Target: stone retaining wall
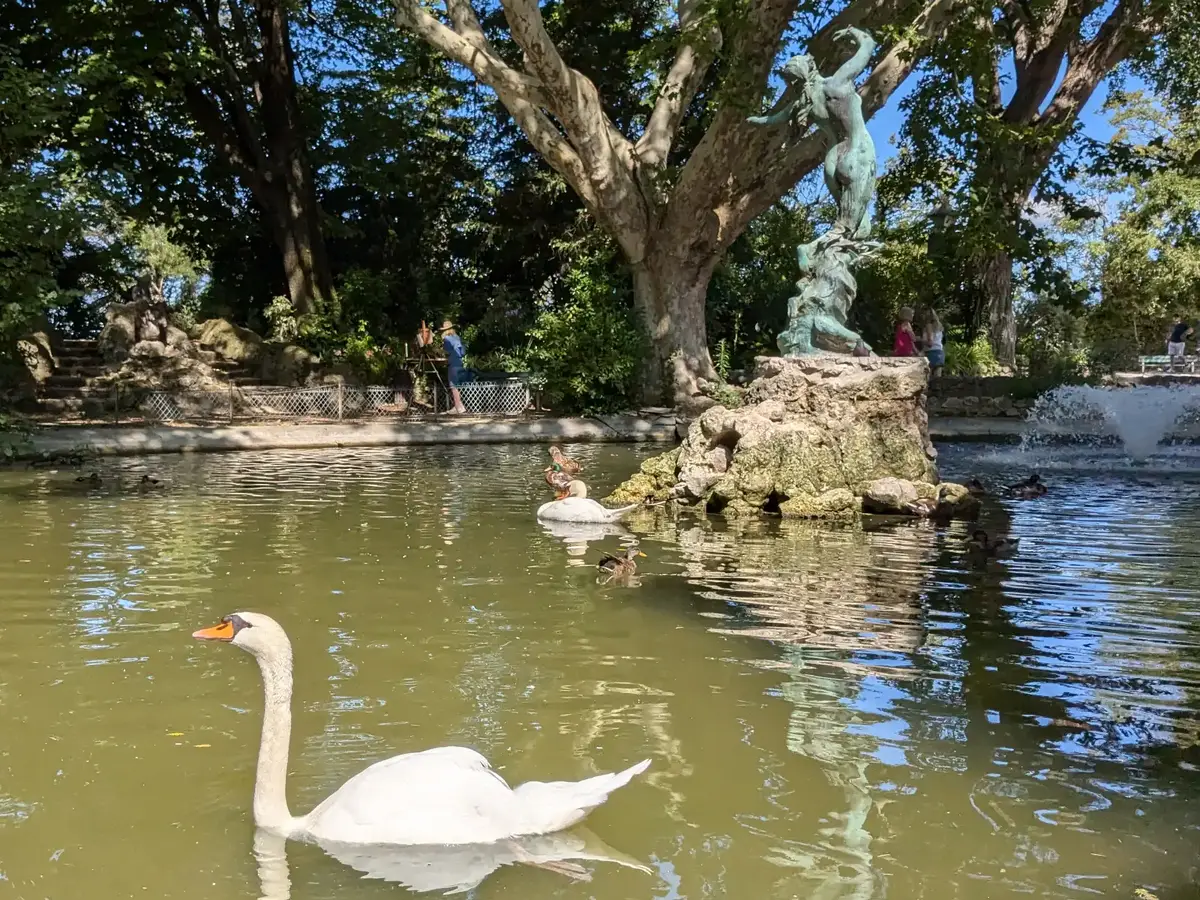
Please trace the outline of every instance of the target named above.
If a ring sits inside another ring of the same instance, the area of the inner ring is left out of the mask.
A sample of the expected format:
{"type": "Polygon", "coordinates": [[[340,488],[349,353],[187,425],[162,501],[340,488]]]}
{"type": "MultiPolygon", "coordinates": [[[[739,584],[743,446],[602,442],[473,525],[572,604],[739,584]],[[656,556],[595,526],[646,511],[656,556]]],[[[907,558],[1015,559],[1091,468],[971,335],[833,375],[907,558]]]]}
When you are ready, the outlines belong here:
{"type": "Polygon", "coordinates": [[[927,409],[929,417],[1001,417],[1024,418],[1034,404],[1036,396],[1025,396],[1027,390],[1016,390],[1018,396],[1014,396],[1014,388],[1028,388],[1016,379],[1007,376],[991,377],[969,377],[945,376],[930,380],[927,395],[927,409]]]}

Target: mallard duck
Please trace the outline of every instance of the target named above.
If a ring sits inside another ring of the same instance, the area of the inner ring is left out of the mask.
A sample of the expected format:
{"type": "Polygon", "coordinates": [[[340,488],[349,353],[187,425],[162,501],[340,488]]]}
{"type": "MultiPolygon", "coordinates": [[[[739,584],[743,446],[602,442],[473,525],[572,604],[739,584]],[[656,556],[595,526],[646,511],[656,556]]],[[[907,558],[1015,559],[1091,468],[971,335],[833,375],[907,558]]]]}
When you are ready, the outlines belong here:
{"type": "Polygon", "coordinates": [[[637,557],[643,557],[647,555],[634,547],[628,547],[623,556],[616,556],[607,554],[598,562],[598,567],[603,573],[607,573],[611,577],[630,576],[636,573],[637,565],[635,561],[637,557]]]}
{"type": "Polygon", "coordinates": [[[102,479],[98,472],[91,472],[88,476],[77,476],[75,480],[78,483],[84,483],[93,486],[98,486],[102,484],[102,479]]]}
{"type": "Polygon", "coordinates": [[[972,478],[966,485],[970,494],[976,496],[985,496],[988,494],[988,490],[978,478],[972,478]]]}
{"type": "Polygon", "coordinates": [[[161,489],[163,485],[159,479],[144,473],[139,482],[139,490],[146,491],[161,489]]]}
{"type": "Polygon", "coordinates": [[[585,483],[577,479],[569,483],[565,497],[542,505],[537,511],[537,518],[552,521],[595,523],[615,522],[641,504],[634,504],[614,509],[610,509],[593,500],[587,498],[587,492],[585,483]]]}
{"type": "Polygon", "coordinates": [[[909,514],[916,517],[927,518],[933,516],[936,512],[938,507],[938,503],[937,499],[923,498],[906,504],[905,508],[909,514]]]}
{"type": "Polygon", "coordinates": [[[1022,499],[1031,499],[1043,496],[1048,492],[1048,488],[1041,481],[1039,474],[1035,472],[1023,481],[1008,486],[1007,490],[1010,495],[1022,499]]]}
{"type": "Polygon", "coordinates": [[[972,535],[971,539],[967,542],[968,549],[989,556],[995,556],[1015,552],[1019,543],[1019,539],[1000,537],[992,540],[984,530],[976,530],[972,535]]]}
{"type": "Polygon", "coordinates": [[[562,499],[567,496],[567,490],[569,485],[573,479],[571,475],[564,471],[556,470],[553,465],[547,467],[544,472],[544,479],[548,485],[555,490],[556,499],[562,499]]]}
{"type": "Polygon", "coordinates": [[[564,456],[560,447],[556,445],[549,446],[549,454],[551,458],[551,468],[557,471],[564,472],[569,475],[577,475],[582,469],[581,465],[572,458],[564,456]]]}

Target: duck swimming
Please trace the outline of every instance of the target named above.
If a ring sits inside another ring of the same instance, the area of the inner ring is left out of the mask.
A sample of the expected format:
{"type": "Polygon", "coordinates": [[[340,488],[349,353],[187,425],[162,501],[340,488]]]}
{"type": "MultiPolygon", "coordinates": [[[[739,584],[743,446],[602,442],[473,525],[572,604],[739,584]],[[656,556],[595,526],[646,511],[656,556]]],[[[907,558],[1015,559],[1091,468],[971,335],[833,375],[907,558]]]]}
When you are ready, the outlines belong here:
{"type": "Polygon", "coordinates": [[[647,555],[634,547],[628,547],[623,555],[615,556],[607,553],[598,564],[598,568],[601,572],[609,574],[609,578],[630,576],[636,573],[637,566],[636,557],[643,557],[647,555]]]}
{"type": "Polygon", "coordinates": [[[972,535],[971,539],[967,543],[968,549],[989,556],[998,556],[1016,551],[1020,539],[1000,537],[992,540],[984,530],[976,530],[972,535]]]}
{"type": "Polygon", "coordinates": [[[143,474],[139,482],[139,490],[143,492],[160,489],[164,486],[160,480],[148,474],[143,474]]]}
{"type": "Polygon", "coordinates": [[[989,493],[986,487],[978,478],[973,478],[966,484],[969,494],[976,496],[985,496],[989,493]]]}
{"type": "Polygon", "coordinates": [[[1048,488],[1041,480],[1039,475],[1035,471],[1025,480],[1008,486],[1007,490],[1010,495],[1020,499],[1033,499],[1043,496],[1048,492],[1048,488]]]}
{"type": "Polygon", "coordinates": [[[75,478],[75,482],[87,484],[91,486],[98,486],[103,483],[101,477],[98,472],[92,472],[86,476],[79,476],[75,478]]]}
{"type": "Polygon", "coordinates": [[[587,498],[587,491],[585,483],[577,479],[568,484],[566,497],[543,504],[537,511],[537,518],[554,521],[600,523],[615,522],[641,504],[634,504],[614,509],[610,509],[593,500],[587,498]]]}
{"type": "Polygon", "coordinates": [[[195,639],[231,643],[256,657],[262,677],[265,701],[253,803],[253,818],[258,828],[288,838],[354,845],[452,845],[491,844],[525,836],[557,833],[577,823],[650,765],[647,759],[618,773],[603,774],[577,781],[527,782],[512,789],[478,752],[464,747],[442,747],[394,756],[364,768],[306,815],[293,816],[286,799],[293,679],[292,647],[285,631],[274,619],[262,614],[241,611],[193,634],[195,639]]]}

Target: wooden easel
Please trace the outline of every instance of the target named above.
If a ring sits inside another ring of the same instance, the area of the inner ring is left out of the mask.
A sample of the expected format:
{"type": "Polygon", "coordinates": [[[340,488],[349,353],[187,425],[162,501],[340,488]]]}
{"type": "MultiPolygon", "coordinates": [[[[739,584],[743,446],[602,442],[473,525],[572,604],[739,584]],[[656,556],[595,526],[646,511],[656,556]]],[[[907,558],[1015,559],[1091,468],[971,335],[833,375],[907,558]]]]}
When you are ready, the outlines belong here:
{"type": "MultiPolygon", "coordinates": [[[[417,368],[414,376],[420,377],[428,372],[432,373],[437,384],[441,389],[441,396],[448,398],[449,394],[447,386],[441,375],[434,354],[434,339],[432,331],[423,319],[418,333],[416,345],[417,355],[417,368]]],[[[434,402],[434,414],[441,412],[436,408],[438,397],[435,393],[434,402]]]]}

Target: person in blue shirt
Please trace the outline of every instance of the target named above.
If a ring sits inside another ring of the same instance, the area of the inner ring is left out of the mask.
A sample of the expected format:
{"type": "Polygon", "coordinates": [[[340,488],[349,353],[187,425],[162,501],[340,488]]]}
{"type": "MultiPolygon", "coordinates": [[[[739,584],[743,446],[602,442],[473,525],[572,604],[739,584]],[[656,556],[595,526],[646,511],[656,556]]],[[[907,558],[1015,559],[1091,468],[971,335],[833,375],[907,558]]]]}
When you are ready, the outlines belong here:
{"type": "Polygon", "coordinates": [[[443,345],[447,361],[448,378],[453,406],[450,412],[457,414],[462,414],[467,412],[462,400],[459,388],[464,379],[464,367],[465,347],[461,339],[455,331],[454,324],[450,319],[445,319],[442,325],[443,345]]]}

